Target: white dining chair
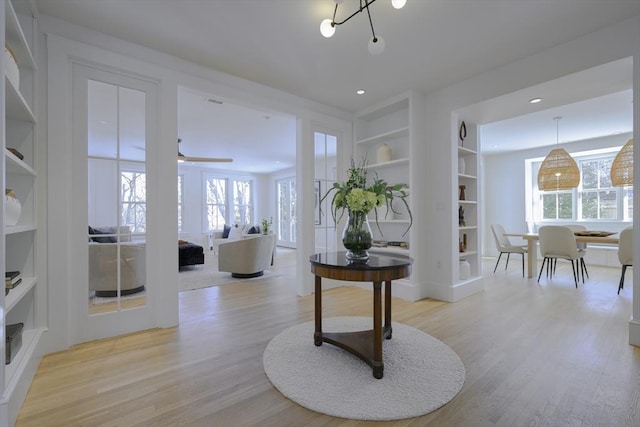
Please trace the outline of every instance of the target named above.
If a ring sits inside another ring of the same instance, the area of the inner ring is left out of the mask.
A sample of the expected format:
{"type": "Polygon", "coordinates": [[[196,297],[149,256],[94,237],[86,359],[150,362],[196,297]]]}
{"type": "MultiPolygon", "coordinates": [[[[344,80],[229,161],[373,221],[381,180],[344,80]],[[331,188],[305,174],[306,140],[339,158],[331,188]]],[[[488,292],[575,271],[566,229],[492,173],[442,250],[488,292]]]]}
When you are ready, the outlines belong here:
{"type": "MultiPolygon", "coordinates": [[[[588,271],[584,259],[587,252],[587,243],[581,242],[577,242],[577,246],[578,250],[583,252],[582,256],[580,259],[580,265],[583,276],[585,273],[588,279],[589,277],[588,271]]],[[[568,225],[568,227],[574,232],[586,231],[588,227],[581,225],[568,225]]]]}
{"type": "Polygon", "coordinates": [[[618,295],[623,288],[626,270],[628,266],[633,266],[633,227],[631,226],[622,230],[619,235],[618,257],[622,267],[621,277],[619,282],[618,295]]]}
{"type": "Polygon", "coordinates": [[[510,255],[512,253],[518,253],[522,255],[522,272],[524,277],[525,273],[524,266],[524,255],[527,251],[527,245],[520,246],[518,245],[513,245],[509,239],[505,234],[505,230],[503,226],[499,224],[492,224],[491,227],[497,249],[499,252],[499,256],[494,269],[495,272],[499,263],[503,253],[507,253],[507,258],[505,266],[505,270],[507,269],[510,255]]]}
{"type": "MultiPolygon", "coordinates": [[[[543,261],[538,278],[538,283],[546,262],[547,268],[547,277],[551,278],[555,271],[555,261],[558,259],[565,259],[571,261],[572,269],[576,288],[578,287],[579,273],[579,259],[583,256],[583,252],[578,251],[576,239],[574,233],[569,227],[563,226],[551,226],[540,226],[539,233],[539,241],[540,253],[543,258],[543,261]]],[[[584,284],[584,271],[581,278],[584,284]]]]}

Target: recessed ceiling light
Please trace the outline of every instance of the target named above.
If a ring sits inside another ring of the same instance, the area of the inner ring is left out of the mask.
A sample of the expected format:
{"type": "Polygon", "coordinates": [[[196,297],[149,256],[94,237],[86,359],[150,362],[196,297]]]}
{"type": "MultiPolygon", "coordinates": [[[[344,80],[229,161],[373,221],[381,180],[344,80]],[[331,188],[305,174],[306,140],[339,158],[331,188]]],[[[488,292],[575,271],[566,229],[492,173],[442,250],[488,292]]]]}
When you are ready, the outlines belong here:
{"type": "Polygon", "coordinates": [[[357,91],[356,89],[356,94],[361,95],[365,94],[367,92],[363,89],[358,89],[357,91]]]}
{"type": "Polygon", "coordinates": [[[540,97],[536,98],[533,98],[528,101],[529,103],[534,104],[538,103],[542,101],[542,98],[538,98],[540,97]]]}

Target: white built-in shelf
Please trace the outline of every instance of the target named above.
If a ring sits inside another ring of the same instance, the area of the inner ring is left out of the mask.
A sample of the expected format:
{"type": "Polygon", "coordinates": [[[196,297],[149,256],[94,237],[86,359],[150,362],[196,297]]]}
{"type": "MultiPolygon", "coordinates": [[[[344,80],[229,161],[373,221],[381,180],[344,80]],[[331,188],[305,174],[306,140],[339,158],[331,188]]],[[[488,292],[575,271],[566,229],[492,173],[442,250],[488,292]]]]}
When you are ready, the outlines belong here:
{"type": "Polygon", "coordinates": [[[37,281],[35,277],[22,277],[22,282],[15,288],[10,290],[9,294],[6,295],[5,300],[5,310],[8,312],[36,285],[37,281]]]}
{"type": "Polygon", "coordinates": [[[22,233],[31,231],[35,231],[38,227],[34,224],[25,224],[27,225],[5,226],[4,229],[5,235],[8,235],[22,233]]]}
{"type": "Polygon", "coordinates": [[[461,231],[470,230],[476,230],[477,228],[477,226],[461,226],[463,227],[459,227],[460,232],[461,231]]]}
{"type": "Polygon", "coordinates": [[[10,1],[6,1],[5,12],[5,42],[11,49],[15,56],[16,61],[19,67],[24,68],[36,69],[36,64],[34,58],[15,11],[10,1]]]}
{"type": "Polygon", "coordinates": [[[464,174],[459,173],[458,176],[460,178],[472,179],[476,179],[478,178],[474,175],[464,174]]]}
{"type": "Polygon", "coordinates": [[[369,169],[377,169],[387,167],[391,167],[400,165],[409,163],[409,158],[400,158],[402,159],[397,159],[386,162],[367,165],[366,168],[369,169]]]}
{"type": "MultiPolygon", "coordinates": [[[[408,219],[387,219],[381,218],[379,217],[377,222],[379,223],[394,224],[404,224],[408,225],[411,221],[408,219]]],[[[375,217],[369,218],[370,225],[371,227],[375,227],[375,223],[376,223],[375,217]]]]}
{"type": "Polygon", "coordinates": [[[378,253],[383,255],[386,254],[396,255],[400,255],[409,256],[409,248],[405,248],[390,246],[386,247],[371,247],[367,252],[374,253],[378,253]]]}
{"type": "Polygon", "coordinates": [[[8,173],[26,175],[36,176],[36,173],[34,169],[16,156],[12,153],[9,150],[5,149],[6,169],[8,173]]]}
{"type": "Polygon", "coordinates": [[[5,75],[5,96],[6,114],[7,118],[22,121],[33,123],[36,124],[36,119],[31,108],[18,89],[14,86],[12,81],[5,75]]]}
{"type": "Polygon", "coordinates": [[[463,259],[464,258],[471,256],[474,256],[479,252],[475,251],[466,251],[464,252],[459,252],[459,258],[463,259]]]}
{"type": "Polygon", "coordinates": [[[369,144],[388,141],[389,140],[398,138],[406,136],[409,134],[409,127],[403,127],[369,137],[355,142],[357,144],[369,144]]]}
{"type": "Polygon", "coordinates": [[[476,151],[462,146],[458,146],[458,154],[462,156],[469,155],[476,155],[477,153],[476,151]]]}
{"type": "Polygon", "coordinates": [[[473,200],[459,200],[458,203],[460,204],[473,205],[477,205],[477,201],[473,200]]]}
{"type": "Polygon", "coordinates": [[[29,356],[33,354],[43,332],[44,332],[44,328],[32,329],[26,329],[26,325],[22,332],[22,344],[19,351],[14,357],[11,363],[5,366],[5,390],[12,390],[16,387],[21,375],[15,375],[18,373],[22,373],[27,365],[29,356]]]}

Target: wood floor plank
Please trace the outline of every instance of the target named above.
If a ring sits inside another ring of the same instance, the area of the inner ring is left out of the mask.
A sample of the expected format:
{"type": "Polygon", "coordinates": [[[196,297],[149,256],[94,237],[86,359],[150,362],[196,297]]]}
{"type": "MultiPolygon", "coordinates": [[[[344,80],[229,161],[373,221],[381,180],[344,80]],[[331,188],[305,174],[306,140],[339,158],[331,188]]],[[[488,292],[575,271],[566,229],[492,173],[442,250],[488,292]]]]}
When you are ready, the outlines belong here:
{"type": "MultiPolygon", "coordinates": [[[[286,399],[271,385],[263,371],[262,354],[271,339],[288,327],[313,319],[313,296],[298,297],[290,291],[296,264],[292,251],[279,249],[276,266],[281,276],[180,293],[180,324],[177,328],[158,329],[87,343],[44,357],[18,418],[17,426],[278,426],[403,426],[627,426],[640,426],[640,349],[628,345],[628,323],[631,312],[631,276],[620,295],[616,295],[620,269],[589,266],[590,278],[576,290],[569,266],[559,265],[554,278],[526,279],[516,267],[492,273],[495,260],[485,260],[486,290],[452,304],[433,300],[411,302],[393,298],[393,321],[416,327],[448,344],[462,359],[467,373],[462,391],[447,405],[423,417],[387,422],[369,422],[335,418],[310,411],[286,399]]],[[[371,316],[371,291],[356,287],[345,287],[323,291],[324,316],[371,316]]]]}

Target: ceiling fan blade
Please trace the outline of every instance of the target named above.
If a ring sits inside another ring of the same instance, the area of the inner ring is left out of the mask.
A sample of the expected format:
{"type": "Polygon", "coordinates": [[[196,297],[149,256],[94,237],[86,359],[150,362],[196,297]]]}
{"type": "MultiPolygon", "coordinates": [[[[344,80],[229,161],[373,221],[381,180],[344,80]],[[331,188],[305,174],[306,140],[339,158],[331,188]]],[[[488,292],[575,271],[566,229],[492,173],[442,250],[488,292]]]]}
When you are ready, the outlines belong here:
{"type": "MultiPolygon", "coordinates": [[[[190,157],[183,154],[178,150],[178,162],[186,162],[184,161],[193,162],[204,162],[208,163],[221,162],[233,162],[233,158],[218,158],[212,157],[214,158],[204,157],[190,157]]],[[[182,142],[181,138],[178,138],[178,145],[182,142]]]]}
{"type": "Polygon", "coordinates": [[[233,162],[233,158],[215,158],[201,157],[197,157],[183,156],[184,161],[193,162],[233,162]]]}

